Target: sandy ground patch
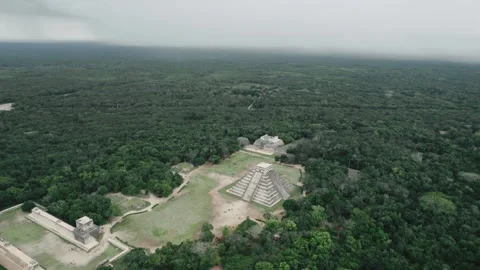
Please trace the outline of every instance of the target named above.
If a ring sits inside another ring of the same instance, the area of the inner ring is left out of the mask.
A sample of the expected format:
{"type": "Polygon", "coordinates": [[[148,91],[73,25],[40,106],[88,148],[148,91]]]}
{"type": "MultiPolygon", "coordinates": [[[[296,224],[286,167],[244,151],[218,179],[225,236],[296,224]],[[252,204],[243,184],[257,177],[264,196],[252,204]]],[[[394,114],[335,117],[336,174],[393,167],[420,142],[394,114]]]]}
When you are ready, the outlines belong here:
{"type": "Polygon", "coordinates": [[[81,266],[88,265],[93,260],[104,252],[108,246],[108,243],[101,244],[96,248],[88,253],[75,246],[68,243],[53,233],[49,232],[41,240],[34,243],[24,244],[19,246],[24,252],[30,255],[34,258],[38,255],[46,253],[60,262],[66,265],[77,266],[81,266]]]}
{"type": "Polygon", "coordinates": [[[9,111],[13,109],[13,103],[7,103],[3,104],[0,104],[0,111],[9,111]]]}
{"type": "Polygon", "coordinates": [[[218,183],[218,186],[210,191],[209,193],[212,203],[212,214],[211,223],[214,228],[214,232],[217,236],[221,235],[222,228],[226,226],[236,226],[242,222],[248,217],[251,219],[263,219],[263,213],[248,202],[221,194],[219,190],[228,185],[234,182],[236,178],[213,173],[209,173],[208,176],[213,179],[218,183]]]}

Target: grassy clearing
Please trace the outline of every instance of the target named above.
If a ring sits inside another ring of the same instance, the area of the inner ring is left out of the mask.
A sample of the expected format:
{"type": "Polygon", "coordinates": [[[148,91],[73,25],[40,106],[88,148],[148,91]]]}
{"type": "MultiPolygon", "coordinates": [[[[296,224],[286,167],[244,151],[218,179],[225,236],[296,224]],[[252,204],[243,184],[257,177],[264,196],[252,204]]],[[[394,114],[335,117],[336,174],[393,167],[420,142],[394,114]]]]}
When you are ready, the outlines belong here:
{"type": "MultiPolygon", "coordinates": [[[[261,162],[274,162],[273,157],[255,155],[241,152],[237,152],[230,157],[219,164],[208,167],[203,172],[196,175],[191,178],[189,184],[173,199],[154,208],[152,211],[136,215],[132,215],[127,217],[120,223],[115,226],[112,231],[117,232],[120,239],[126,242],[130,245],[141,247],[158,247],[170,242],[178,244],[183,241],[193,238],[200,230],[203,223],[209,221],[212,215],[211,200],[208,192],[216,187],[217,183],[207,175],[210,173],[215,173],[227,176],[232,176],[239,177],[250,168],[261,162]]],[[[293,183],[297,183],[301,173],[298,169],[277,164],[274,164],[276,171],[286,179],[293,183]]],[[[268,208],[259,204],[252,204],[262,211],[274,211],[282,206],[283,200],[272,207],[268,208]]],[[[233,183],[220,190],[220,193],[232,198],[237,198],[225,191],[233,185],[233,183]]],[[[294,198],[301,195],[300,188],[296,188],[291,197],[294,198]]]]}
{"type": "Polygon", "coordinates": [[[133,198],[131,199],[126,201],[119,205],[120,211],[123,213],[121,214],[134,210],[140,210],[150,206],[150,202],[145,201],[139,198],[133,198]]]}
{"type": "Polygon", "coordinates": [[[72,270],[87,270],[96,269],[96,266],[100,264],[103,260],[108,259],[113,257],[121,251],[111,245],[109,245],[105,251],[101,254],[95,258],[86,265],[82,266],[69,265],[56,260],[53,256],[47,253],[42,253],[34,257],[39,262],[41,266],[49,270],[65,270],[63,269],[72,270]]]}
{"type": "Polygon", "coordinates": [[[110,194],[106,196],[111,199],[112,204],[118,205],[128,200],[128,198],[120,194],[110,194]]]}
{"type": "Polygon", "coordinates": [[[27,214],[21,211],[21,209],[17,209],[0,215],[0,237],[10,242],[15,245],[23,244],[40,240],[48,231],[42,227],[32,222],[26,218],[27,214]]]}
{"type": "Polygon", "coordinates": [[[112,231],[118,231],[121,239],[135,246],[159,246],[171,242],[177,244],[188,239],[192,239],[196,233],[200,230],[202,224],[210,219],[212,210],[208,192],[216,186],[215,180],[203,175],[198,175],[191,179],[189,183],[176,198],[164,204],[160,205],[146,214],[128,216],[124,221],[113,228],[112,231]]]}
{"type": "Polygon", "coordinates": [[[137,197],[131,198],[129,198],[120,194],[111,194],[106,197],[110,198],[115,207],[118,208],[119,213],[122,214],[126,213],[133,210],[140,210],[145,208],[149,206],[151,204],[150,203],[137,197]]]}
{"type": "Polygon", "coordinates": [[[250,166],[253,166],[258,163],[263,162],[267,162],[274,163],[274,157],[265,156],[251,155],[247,153],[238,152],[233,154],[228,158],[221,162],[220,164],[212,166],[207,170],[210,172],[216,173],[228,176],[235,176],[240,173],[248,170],[250,166]]]}
{"type": "Polygon", "coordinates": [[[296,168],[286,166],[278,164],[274,164],[274,170],[281,176],[286,180],[293,184],[297,184],[299,182],[301,175],[300,170],[296,168]]]}

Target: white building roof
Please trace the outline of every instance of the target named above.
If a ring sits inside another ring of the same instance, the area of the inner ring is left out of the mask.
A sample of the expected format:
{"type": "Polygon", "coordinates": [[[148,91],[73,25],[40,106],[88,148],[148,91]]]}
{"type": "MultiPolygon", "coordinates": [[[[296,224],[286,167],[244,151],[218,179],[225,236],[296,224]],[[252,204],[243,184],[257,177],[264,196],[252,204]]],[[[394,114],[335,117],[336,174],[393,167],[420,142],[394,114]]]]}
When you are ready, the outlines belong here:
{"type": "Polygon", "coordinates": [[[266,169],[271,167],[272,165],[272,164],[264,162],[260,162],[262,163],[257,164],[257,167],[259,167],[263,169],[266,169]]]}
{"type": "Polygon", "coordinates": [[[82,224],[86,224],[92,220],[88,217],[86,216],[84,216],[76,220],[77,223],[82,224]]]}

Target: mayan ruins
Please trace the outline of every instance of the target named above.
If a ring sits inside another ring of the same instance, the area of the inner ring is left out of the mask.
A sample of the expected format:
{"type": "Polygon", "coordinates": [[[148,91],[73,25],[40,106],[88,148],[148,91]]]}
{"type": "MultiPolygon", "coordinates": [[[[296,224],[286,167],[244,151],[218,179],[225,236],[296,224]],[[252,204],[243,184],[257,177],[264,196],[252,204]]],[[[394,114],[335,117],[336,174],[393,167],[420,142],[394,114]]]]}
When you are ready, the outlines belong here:
{"type": "Polygon", "coordinates": [[[7,268],[9,270],[41,270],[45,269],[41,267],[38,262],[31,258],[27,255],[12,245],[8,242],[0,238],[0,264],[7,268]]]}
{"type": "Polygon", "coordinates": [[[248,145],[244,148],[250,151],[251,151],[269,155],[272,155],[283,146],[284,146],[284,142],[277,136],[270,136],[266,134],[257,139],[252,145],[248,145]]]}
{"type": "Polygon", "coordinates": [[[267,207],[271,207],[283,199],[283,200],[288,199],[294,186],[284,179],[277,173],[273,169],[273,164],[262,162],[257,164],[255,168],[249,171],[247,175],[240,179],[234,186],[227,190],[227,192],[239,197],[246,201],[258,203],[267,207]]]}
{"type": "Polygon", "coordinates": [[[76,228],[51,215],[36,206],[27,217],[27,218],[31,220],[75,245],[88,252],[100,244],[94,237],[99,235],[99,230],[98,226],[94,225],[92,220],[87,217],[83,217],[77,220],[76,221],[76,228]]]}

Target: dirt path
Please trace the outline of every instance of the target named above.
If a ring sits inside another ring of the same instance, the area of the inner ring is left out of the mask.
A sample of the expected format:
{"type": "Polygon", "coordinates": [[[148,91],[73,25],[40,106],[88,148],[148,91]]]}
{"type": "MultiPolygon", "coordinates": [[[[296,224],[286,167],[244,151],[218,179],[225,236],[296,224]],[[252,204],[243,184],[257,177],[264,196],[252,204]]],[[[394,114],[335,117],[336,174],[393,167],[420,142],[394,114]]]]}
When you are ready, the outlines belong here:
{"type": "Polygon", "coordinates": [[[251,110],[256,101],[255,99],[248,107],[248,110],[251,110]]]}

